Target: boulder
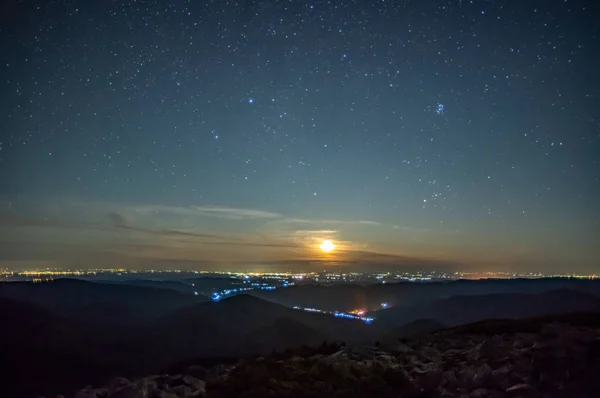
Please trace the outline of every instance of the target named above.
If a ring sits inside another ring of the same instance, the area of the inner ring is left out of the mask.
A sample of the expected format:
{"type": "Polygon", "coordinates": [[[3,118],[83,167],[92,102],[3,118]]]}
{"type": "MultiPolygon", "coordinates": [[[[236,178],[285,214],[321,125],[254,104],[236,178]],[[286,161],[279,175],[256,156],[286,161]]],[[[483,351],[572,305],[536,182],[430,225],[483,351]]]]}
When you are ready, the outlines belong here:
{"type": "Polygon", "coordinates": [[[90,385],[77,393],[74,398],[104,398],[108,395],[108,390],[104,388],[93,389],[90,385]]]}
{"type": "Polygon", "coordinates": [[[189,397],[194,396],[196,392],[189,386],[185,385],[177,385],[179,386],[171,387],[166,391],[174,394],[178,397],[189,397]]]}
{"type": "Polygon", "coordinates": [[[422,373],[418,372],[412,375],[416,378],[417,387],[425,393],[431,393],[435,392],[442,383],[443,379],[443,372],[438,369],[432,369],[422,373]]]}
{"type": "Polygon", "coordinates": [[[485,363],[477,369],[473,377],[472,383],[472,387],[474,388],[491,387],[490,382],[493,370],[487,363],[485,363]]]}
{"type": "Polygon", "coordinates": [[[457,377],[458,381],[458,386],[465,389],[470,389],[472,385],[472,383],[476,373],[476,370],[471,367],[464,367],[458,371],[457,377]]]}
{"type": "Polygon", "coordinates": [[[190,375],[194,377],[202,380],[206,380],[208,371],[207,370],[207,369],[202,366],[198,365],[194,365],[189,367],[186,369],[186,374],[190,375]]]}
{"type": "Polygon", "coordinates": [[[490,391],[486,389],[482,388],[480,388],[473,390],[470,394],[470,398],[489,398],[490,396],[490,391]]]}
{"type": "Polygon", "coordinates": [[[392,365],[397,363],[396,358],[390,355],[384,354],[380,354],[375,357],[375,361],[379,362],[386,365],[392,365]]]}
{"type": "Polygon", "coordinates": [[[124,386],[129,385],[132,383],[127,378],[121,377],[116,377],[112,379],[107,383],[106,387],[109,391],[113,391],[123,387],[124,386]]]}
{"type": "Polygon", "coordinates": [[[486,340],[475,346],[475,347],[468,351],[467,356],[466,354],[467,359],[473,362],[476,362],[482,359],[488,359],[497,356],[499,349],[499,345],[493,340],[486,340]]]}
{"type": "Polygon", "coordinates": [[[492,371],[491,378],[491,385],[496,388],[504,391],[511,386],[523,382],[515,374],[512,365],[506,365],[492,371]]]}
{"type": "Polygon", "coordinates": [[[200,392],[205,393],[206,391],[206,382],[195,377],[188,375],[187,375],[183,377],[183,381],[189,386],[193,389],[194,392],[200,392]]]}
{"type": "Polygon", "coordinates": [[[137,385],[128,385],[120,388],[119,389],[109,393],[108,397],[113,398],[147,398],[148,394],[144,389],[140,389],[137,385]]]}
{"type": "Polygon", "coordinates": [[[510,397],[529,398],[537,397],[539,395],[533,387],[528,384],[524,383],[520,383],[507,388],[506,392],[510,397]]]}
{"type": "Polygon", "coordinates": [[[181,398],[174,393],[169,391],[161,391],[157,393],[156,397],[159,398],[181,398]]]}

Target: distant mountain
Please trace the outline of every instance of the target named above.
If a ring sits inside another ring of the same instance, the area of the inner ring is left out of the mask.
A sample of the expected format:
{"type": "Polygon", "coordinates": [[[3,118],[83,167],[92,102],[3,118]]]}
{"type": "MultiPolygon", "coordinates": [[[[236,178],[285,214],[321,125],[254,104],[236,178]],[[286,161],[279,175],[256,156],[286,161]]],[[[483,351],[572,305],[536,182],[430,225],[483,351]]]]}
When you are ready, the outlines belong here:
{"type": "Polygon", "coordinates": [[[425,318],[437,321],[448,326],[460,325],[487,319],[504,318],[521,318],[552,314],[586,311],[600,311],[600,297],[578,291],[565,289],[561,289],[537,294],[523,294],[519,293],[458,296],[445,299],[440,299],[419,305],[400,306],[378,311],[372,314],[380,322],[392,326],[401,326],[425,318]]]}
{"type": "Polygon", "coordinates": [[[21,397],[32,396],[40,391],[57,392],[68,390],[73,387],[73,380],[101,381],[115,370],[109,365],[102,370],[101,359],[103,351],[96,348],[88,336],[84,335],[78,323],[63,318],[33,304],[0,297],[0,313],[2,317],[2,324],[0,328],[0,365],[3,370],[0,374],[0,385],[2,385],[2,396],[13,397],[21,397]]]}
{"type": "Polygon", "coordinates": [[[600,370],[600,318],[595,314],[575,314],[528,319],[483,322],[403,340],[387,347],[362,345],[334,346],[332,351],[317,348],[301,350],[303,355],[280,356],[276,354],[243,359],[233,363],[205,367],[190,362],[188,366],[168,375],[148,375],[143,378],[130,380],[118,378],[102,386],[81,390],[79,397],[195,397],[218,398],[241,397],[248,398],[279,397],[334,397],[347,398],[447,397],[514,398],[518,397],[579,398],[600,396],[598,377],[600,370]]]}
{"type": "Polygon", "coordinates": [[[29,282],[8,282],[0,283],[0,297],[9,298],[32,303],[64,317],[76,319],[94,329],[105,331],[113,330],[157,318],[174,310],[196,303],[210,301],[207,297],[181,293],[173,290],[123,284],[103,283],[90,282],[81,280],[64,278],[48,282],[34,284],[29,282]]]}
{"type": "Polygon", "coordinates": [[[446,325],[438,321],[431,319],[419,319],[414,321],[413,321],[396,328],[392,329],[391,333],[395,338],[402,337],[411,337],[422,334],[429,333],[440,330],[445,329],[446,325]]]}
{"type": "MultiPolygon", "coordinates": [[[[600,298],[582,290],[565,289],[549,291],[518,281],[516,287],[531,286],[537,294],[509,293],[437,297],[453,290],[442,284],[408,284],[389,288],[382,285],[368,289],[357,285],[308,288],[323,300],[327,291],[332,302],[345,301],[351,295],[357,295],[351,305],[359,304],[364,296],[382,297],[379,293],[404,295],[408,290],[419,298],[406,300],[406,304],[375,312],[376,320],[371,324],[324,314],[298,310],[248,294],[231,297],[216,303],[202,297],[180,293],[170,289],[88,282],[64,279],[46,283],[0,283],[0,367],[10,370],[0,373],[3,396],[28,397],[46,393],[66,393],[90,383],[101,383],[113,375],[132,377],[161,372],[177,364],[191,363],[192,359],[204,364],[254,355],[269,355],[271,351],[308,352],[310,347],[295,351],[302,345],[316,346],[324,342],[344,342],[349,346],[380,341],[381,346],[389,347],[390,342],[397,344],[398,337],[417,336],[437,330],[445,325],[449,327],[485,319],[498,319],[481,326],[471,325],[484,330],[491,324],[495,328],[506,327],[506,318],[526,317],[565,312],[600,311],[600,298]],[[435,293],[433,299],[424,299],[426,293],[435,293]]],[[[304,288],[276,289],[294,297],[305,297],[304,288]]],[[[481,291],[476,282],[457,285],[470,292],[481,291]]]]}
{"type": "Polygon", "coordinates": [[[107,284],[112,284],[125,285],[147,287],[155,288],[160,289],[168,289],[177,291],[188,295],[193,293],[198,290],[190,283],[185,283],[184,281],[174,280],[165,280],[143,279],[128,279],[123,281],[119,280],[114,281],[112,280],[101,280],[96,282],[107,284]]]}
{"type": "Polygon", "coordinates": [[[233,351],[242,353],[246,355],[258,353],[268,353],[272,351],[281,351],[303,345],[317,346],[327,340],[327,336],[299,321],[287,318],[282,318],[277,320],[272,324],[255,330],[244,336],[236,345],[233,351]]]}
{"type": "Polygon", "coordinates": [[[301,344],[319,343],[326,339],[357,342],[373,341],[381,331],[378,327],[354,320],[336,318],[329,315],[299,311],[248,295],[238,295],[217,303],[199,304],[178,310],[154,322],[141,345],[153,348],[152,352],[154,357],[160,356],[166,362],[173,361],[183,356],[192,357],[229,356],[234,355],[268,353],[274,348],[280,349],[291,348],[301,344]],[[267,345],[266,335],[272,337],[267,345]]]}
{"type": "Polygon", "coordinates": [[[0,327],[0,342],[9,342],[14,345],[27,345],[35,348],[64,343],[74,340],[74,334],[72,333],[73,325],[63,318],[51,312],[36,305],[22,301],[4,298],[0,298],[0,313],[2,317],[2,327],[0,327]]]}
{"type": "Polygon", "coordinates": [[[382,308],[380,304],[385,303],[391,306],[404,306],[422,304],[433,300],[447,298],[458,295],[477,295],[507,293],[535,294],[560,289],[567,289],[579,291],[600,297],[600,281],[562,278],[547,278],[545,279],[499,279],[410,282],[406,281],[362,286],[354,284],[308,284],[270,291],[251,291],[252,295],[288,306],[312,307],[317,309],[348,311],[356,309],[362,309],[374,311],[382,308]]]}

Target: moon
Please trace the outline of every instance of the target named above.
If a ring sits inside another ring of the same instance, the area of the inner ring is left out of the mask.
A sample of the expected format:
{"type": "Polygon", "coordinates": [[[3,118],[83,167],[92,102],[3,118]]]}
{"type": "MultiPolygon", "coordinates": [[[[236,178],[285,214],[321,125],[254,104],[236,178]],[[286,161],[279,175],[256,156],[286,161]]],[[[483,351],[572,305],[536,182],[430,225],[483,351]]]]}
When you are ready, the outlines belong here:
{"type": "Polygon", "coordinates": [[[336,246],[335,245],[331,240],[325,240],[321,243],[320,247],[322,251],[328,253],[334,250],[336,246]]]}

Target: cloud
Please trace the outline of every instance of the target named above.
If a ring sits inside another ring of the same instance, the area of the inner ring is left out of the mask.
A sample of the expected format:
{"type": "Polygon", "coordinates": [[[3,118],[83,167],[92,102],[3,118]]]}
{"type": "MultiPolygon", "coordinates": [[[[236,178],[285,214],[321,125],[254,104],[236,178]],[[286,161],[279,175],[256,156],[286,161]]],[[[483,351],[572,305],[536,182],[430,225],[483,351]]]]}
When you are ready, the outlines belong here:
{"type": "Polygon", "coordinates": [[[212,216],[236,219],[247,218],[255,219],[258,218],[264,218],[268,219],[277,218],[281,218],[282,216],[276,213],[266,211],[250,209],[244,209],[223,207],[213,206],[204,206],[202,207],[193,207],[198,211],[204,215],[208,215],[212,216]]]}
{"type": "Polygon", "coordinates": [[[378,226],[382,224],[374,221],[356,220],[355,221],[349,220],[319,219],[310,219],[290,218],[286,218],[275,222],[290,224],[331,224],[348,225],[352,224],[359,225],[367,225],[378,226]]]}
{"type": "Polygon", "coordinates": [[[120,228],[128,228],[128,223],[123,215],[113,212],[108,213],[108,215],[109,220],[117,227],[120,228]]]}
{"type": "Polygon", "coordinates": [[[109,212],[108,217],[115,227],[120,229],[145,233],[163,236],[179,236],[200,238],[225,239],[236,240],[236,238],[213,233],[203,233],[194,231],[190,231],[173,229],[157,229],[135,226],[129,224],[124,216],[114,212],[109,212]]]}
{"type": "Polygon", "coordinates": [[[299,237],[304,236],[312,237],[317,236],[331,236],[336,234],[339,232],[336,230],[296,230],[291,233],[292,234],[299,237]]]}
{"type": "Polygon", "coordinates": [[[266,210],[219,206],[174,206],[150,204],[100,202],[65,199],[45,199],[20,201],[7,213],[0,213],[0,225],[7,237],[5,243],[19,242],[11,248],[15,260],[34,260],[55,261],[69,266],[100,264],[142,267],[146,264],[166,264],[172,261],[181,264],[206,264],[212,262],[223,264],[243,263],[260,265],[273,260],[325,261],[333,257],[354,264],[371,261],[390,263],[399,258],[368,256],[352,250],[369,249],[367,230],[382,225],[376,221],[298,218],[266,210]],[[327,256],[318,248],[324,239],[332,239],[336,246],[335,256],[327,256]],[[23,225],[28,228],[12,228],[23,225]]]}
{"type": "Polygon", "coordinates": [[[302,246],[292,243],[264,243],[258,242],[228,241],[223,241],[219,242],[199,242],[202,243],[207,243],[221,245],[235,245],[239,246],[258,247],[262,247],[285,248],[299,248],[302,246]]]}
{"type": "Polygon", "coordinates": [[[304,270],[305,272],[316,271],[321,271],[325,269],[332,268],[338,269],[340,267],[347,271],[365,271],[371,269],[379,271],[421,271],[427,269],[434,269],[438,270],[449,269],[464,269],[467,263],[442,260],[433,258],[425,258],[417,256],[400,255],[363,251],[343,250],[345,251],[338,252],[335,258],[310,258],[282,259],[260,263],[261,265],[268,266],[272,268],[291,269],[291,268],[304,270]]]}
{"type": "Polygon", "coordinates": [[[235,208],[220,206],[189,206],[185,207],[158,205],[143,205],[134,207],[135,212],[140,213],[153,213],[159,215],[176,215],[190,217],[201,217],[206,216],[230,219],[273,219],[283,217],[280,214],[262,210],[235,208]]]}

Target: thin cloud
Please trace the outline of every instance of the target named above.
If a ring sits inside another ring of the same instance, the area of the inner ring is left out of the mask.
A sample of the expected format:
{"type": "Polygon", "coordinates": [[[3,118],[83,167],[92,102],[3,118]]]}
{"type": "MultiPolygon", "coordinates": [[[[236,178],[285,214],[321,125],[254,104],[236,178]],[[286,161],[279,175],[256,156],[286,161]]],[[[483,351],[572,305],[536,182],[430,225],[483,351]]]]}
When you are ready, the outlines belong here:
{"type": "MultiPolygon", "coordinates": [[[[118,213],[110,212],[108,217],[115,227],[120,229],[162,236],[179,236],[199,238],[204,238],[219,239],[223,240],[228,239],[237,240],[237,238],[230,237],[212,233],[205,233],[172,229],[154,229],[130,225],[124,216],[118,213]]],[[[214,242],[200,242],[203,243],[216,243],[214,242]]]]}
{"type": "Polygon", "coordinates": [[[134,207],[135,213],[152,213],[158,215],[172,215],[190,217],[201,217],[206,216],[231,219],[274,219],[283,217],[280,214],[262,210],[250,209],[234,208],[222,206],[194,206],[184,207],[157,205],[143,205],[134,207]]]}
{"type": "Polygon", "coordinates": [[[291,235],[300,236],[319,236],[326,235],[328,236],[337,234],[339,232],[336,230],[296,230],[290,233],[291,235]]]}
{"type": "Polygon", "coordinates": [[[233,241],[220,241],[218,242],[198,242],[201,243],[213,244],[222,245],[233,245],[240,246],[259,247],[263,247],[286,248],[298,248],[302,246],[296,244],[290,243],[271,243],[249,242],[245,242],[241,241],[237,242],[233,241]]]}
{"type": "Polygon", "coordinates": [[[275,222],[289,224],[317,224],[319,225],[328,224],[351,225],[351,224],[358,225],[367,225],[378,226],[382,224],[374,221],[358,220],[345,220],[323,219],[312,219],[290,218],[286,218],[275,222]]]}
{"type": "Polygon", "coordinates": [[[261,210],[249,209],[231,208],[227,207],[211,206],[205,206],[201,207],[193,207],[204,215],[208,215],[220,217],[237,219],[250,218],[250,219],[265,218],[269,219],[282,217],[280,214],[261,210]]]}

